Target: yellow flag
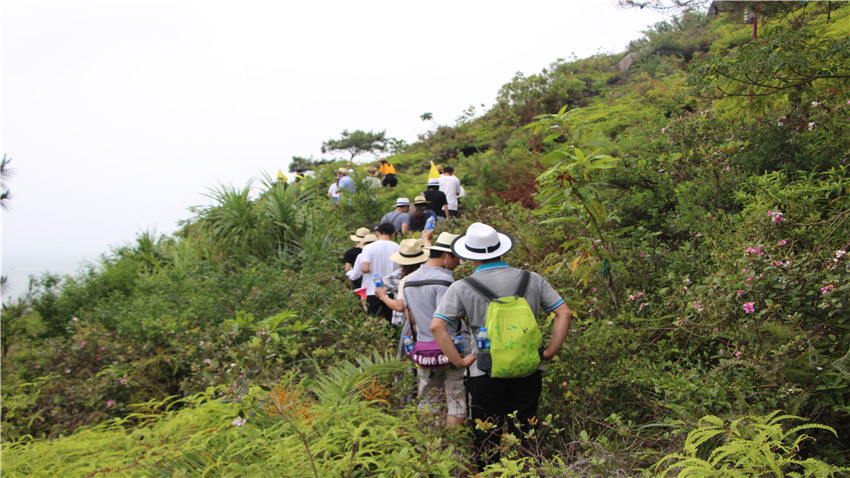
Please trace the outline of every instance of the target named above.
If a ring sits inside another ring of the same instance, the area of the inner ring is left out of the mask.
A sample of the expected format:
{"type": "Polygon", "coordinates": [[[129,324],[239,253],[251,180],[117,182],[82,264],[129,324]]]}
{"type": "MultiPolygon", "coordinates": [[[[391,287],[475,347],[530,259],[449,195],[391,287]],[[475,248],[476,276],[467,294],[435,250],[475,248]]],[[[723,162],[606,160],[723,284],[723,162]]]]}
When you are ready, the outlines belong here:
{"type": "Polygon", "coordinates": [[[440,178],[440,174],[437,168],[433,162],[432,160],[431,162],[431,166],[430,171],[428,177],[428,179],[436,178],[440,178]]]}

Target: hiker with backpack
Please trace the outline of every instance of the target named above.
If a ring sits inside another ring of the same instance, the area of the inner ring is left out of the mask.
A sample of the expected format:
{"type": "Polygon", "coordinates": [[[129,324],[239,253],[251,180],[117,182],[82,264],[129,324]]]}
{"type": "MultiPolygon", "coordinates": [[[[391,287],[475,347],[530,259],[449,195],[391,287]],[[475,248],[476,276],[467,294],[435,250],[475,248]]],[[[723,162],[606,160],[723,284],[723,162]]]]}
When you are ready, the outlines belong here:
{"type": "Polygon", "coordinates": [[[396,234],[406,234],[410,228],[410,219],[409,214],[410,202],[408,198],[404,197],[399,197],[396,202],[394,209],[383,216],[380,223],[389,223],[394,226],[396,234]]]}
{"type": "Polygon", "coordinates": [[[501,259],[515,244],[510,236],[482,223],[474,223],[451,244],[453,255],[472,262],[476,269],[470,277],[455,282],[447,289],[434,314],[430,329],[442,351],[455,366],[461,369],[468,368],[467,391],[470,396],[471,418],[489,422],[496,427],[490,431],[473,427],[476,462],[480,468],[499,461],[498,446],[504,428],[522,440],[532,427],[542,389],[542,361],[553,359],[566,338],[572,313],[561,297],[543,277],[535,273],[511,267],[501,259]],[[478,342],[472,341],[469,355],[461,356],[454,346],[451,333],[465,320],[474,336],[486,327],[489,338],[489,351],[480,351],[478,342]],[[544,350],[536,318],[540,309],[554,314],[552,336],[544,350]]]}
{"type": "MultiPolygon", "coordinates": [[[[434,312],[449,286],[454,282],[453,272],[460,263],[460,259],[450,250],[451,242],[458,236],[444,231],[438,237],[433,246],[424,248],[428,251],[428,260],[416,271],[409,275],[400,291],[399,297],[403,302],[410,325],[410,334],[414,341],[413,349],[410,354],[410,358],[416,366],[418,381],[419,408],[432,413],[438,412],[444,403],[446,410],[446,422],[448,426],[457,426],[462,424],[466,416],[466,407],[463,382],[464,370],[451,365],[447,357],[442,353],[431,332],[431,324],[434,312]]],[[[451,337],[461,336],[461,344],[469,350],[470,344],[470,335],[467,328],[460,326],[450,328],[451,337]]]]}

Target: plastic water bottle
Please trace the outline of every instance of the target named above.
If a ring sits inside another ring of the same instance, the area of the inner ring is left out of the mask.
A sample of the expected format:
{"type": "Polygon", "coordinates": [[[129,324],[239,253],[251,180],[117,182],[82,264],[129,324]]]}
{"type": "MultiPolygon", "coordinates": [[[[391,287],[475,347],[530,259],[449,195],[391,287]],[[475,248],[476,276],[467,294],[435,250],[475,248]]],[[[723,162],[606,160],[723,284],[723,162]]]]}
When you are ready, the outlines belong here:
{"type": "Polygon", "coordinates": [[[462,339],[461,335],[457,335],[454,340],[454,345],[459,353],[462,355],[463,353],[463,346],[462,339]]]}
{"type": "Polygon", "coordinates": [[[384,284],[381,278],[378,273],[374,273],[373,276],[373,280],[375,288],[379,288],[384,287],[384,284]]]}
{"type": "Polygon", "coordinates": [[[405,335],[403,338],[403,343],[404,347],[408,354],[412,352],[414,345],[413,341],[409,335],[405,335]]]}
{"type": "Polygon", "coordinates": [[[486,327],[482,327],[476,336],[477,345],[479,352],[490,352],[490,339],[486,327]]]}
{"type": "Polygon", "coordinates": [[[434,229],[436,222],[436,218],[432,214],[426,221],[424,228],[425,231],[429,231],[434,229]]]}

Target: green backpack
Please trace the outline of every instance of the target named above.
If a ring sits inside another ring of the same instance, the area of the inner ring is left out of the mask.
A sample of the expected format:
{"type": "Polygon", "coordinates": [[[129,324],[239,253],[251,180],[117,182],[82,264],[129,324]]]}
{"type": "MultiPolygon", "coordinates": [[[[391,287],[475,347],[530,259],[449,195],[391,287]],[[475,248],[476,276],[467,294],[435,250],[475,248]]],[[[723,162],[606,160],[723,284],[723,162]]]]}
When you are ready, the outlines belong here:
{"type": "Polygon", "coordinates": [[[473,289],[489,301],[486,316],[486,326],[491,344],[489,360],[485,353],[479,354],[478,368],[496,378],[517,378],[529,376],[537,370],[541,360],[540,350],[542,343],[542,335],[539,329],[535,315],[525,298],[531,275],[529,271],[523,271],[521,280],[514,296],[498,297],[479,281],[471,277],[464,279],[473,289]]]}

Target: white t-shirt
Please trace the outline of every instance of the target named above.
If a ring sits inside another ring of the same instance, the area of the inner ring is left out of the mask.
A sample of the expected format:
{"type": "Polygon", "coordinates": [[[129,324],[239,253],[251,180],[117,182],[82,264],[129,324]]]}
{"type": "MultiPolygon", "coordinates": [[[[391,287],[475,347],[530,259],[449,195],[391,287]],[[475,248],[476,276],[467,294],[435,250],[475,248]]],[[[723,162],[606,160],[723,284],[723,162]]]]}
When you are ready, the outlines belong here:
{"type": "Polygon", "coordinates": [[[339,200],[339,188],[337,182],[332,182],[328,190],[328,194],[335,200],[339,200]]]}
{"type": "Polygon", "coordinates": [[[456,211],[458,210],[458,197],[460,192],[461,186],[460,180],[455,176],[441,175],[439,179],[440,183],[439,190],[443,192],[446,196],[449,210],[456,211]]]}
{"type": "Polygon", "coordinates": [[[370,263],[370,273],[364,274],[363,281],[367,286],[366,295],[374,295],[375,289],[373,279],[375,272],[382,278],[401,266],[390,259],[391,255],[399,250],[399,244],[389,240],[381,239],[365,246],[358,258],[362,263],[370,263]]]}

